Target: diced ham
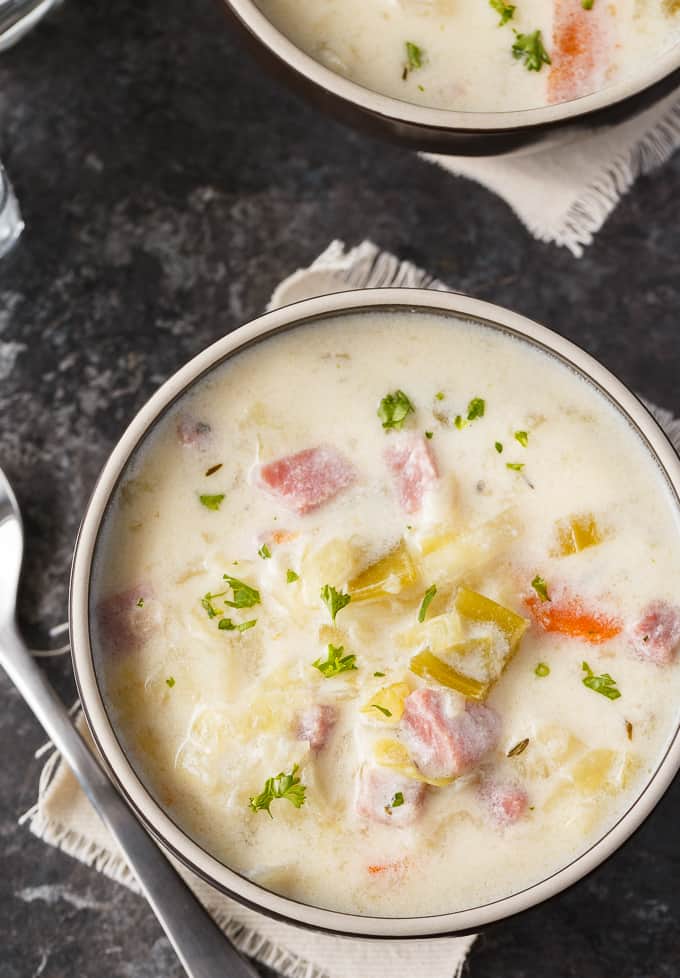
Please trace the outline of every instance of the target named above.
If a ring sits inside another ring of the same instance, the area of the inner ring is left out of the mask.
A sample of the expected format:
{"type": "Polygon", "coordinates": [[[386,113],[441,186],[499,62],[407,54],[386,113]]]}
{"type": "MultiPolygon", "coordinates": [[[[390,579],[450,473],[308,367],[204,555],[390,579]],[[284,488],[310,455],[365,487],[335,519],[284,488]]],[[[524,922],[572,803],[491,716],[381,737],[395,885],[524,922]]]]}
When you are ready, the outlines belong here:
{"type": "Polygon", "coordinates": [[[500,825],[508,825],[513,824],[521,819],[527,814],[529,806],[527,793],[523,787],[515,782],[501,781],[495,781],[491,779],[484,779],[480,788],[480,795],[493,819],[500,825]]]}
{"type": "Polygon", "coordinates": [[[550,51],[551,62],[548,81],[548,101],[554,103],[576,98],[597,90],[606,85],[608,72],[612,62],[613,45],[611,19],[608,4],[595,2],[590,9],[584,9],[582,0],[554,0],[553,36],[550,51]]]}
{"type": "Polygon", "coordinates": [[[111,595],[100,602],[97,608],[97,618],[103,639],[108,649],[116,653],[137,651],[144,645],[159,626],[162,620],[162,611],[159,602],[155,599],[153,589],[147,584],[140,585],[111,595]]]}
{"type": "Polygon", "coordinates": [[[399,503],[405,512],[411,514],[420,510],[425,493],[437,480],[438,474],[434,457],[430,444],[422,435],[406,435],[390,436],[390,442],[385,451],[385,459],[393,477],[399,503]]]}
{"type": "Polygon", "coordinates": [[[203,447],[207,442],[211,431],[211,427],[207,422],[188,416],[182,416],[177,420],[176,431],[178,440],[184,447],[198,448],[203,447]]]}
{"type": "Polygon", "coordinates": [[[304,514],[319,507],[332,499],[356,480],[355,469],[349,460],[332,446],[321,445],[284,457],[262,466],[259,473],[261,484],[280,498],[297,513],[304,514]]]}
{"type": "Polygon", "coordinates": [[[314,704],[305,710],[298,719],[297,736],[299,740],[308,741],[312,751],[317,752],[322,750],[326,745],[337,719],[337,710],[334,706],[326,704],[314,704]]]}
{"type": "Polygon", "coordinates": [[[456,697],[444,690],[424,688],[415,691],[406,698],[401,723],[406,734],[410,753],[416,765],[429,778],[446,778],[457,777],[475,767],[484,757],[498,745],[501,731],[501,719],[494,709],[479,703],[468,701],[464,710],[458,710],[456,697]]]}
{"type": "Polygon", "coordinates": [[[356,803],[356,811],[360,816],[382,824],[405,827],[413,823],[418,816],[425,797],[426,787],[423,783],[404,777],[386,768],[365,766],[359,772],[356,803]]]}
{"type": "Polygon", "coordinates": [[[641,616],[630,629],[629,636],[632,649],[638,658],[661,665],[668,665],[674,660],[680,641],[680,608],[658,600],[650,603],[644,610],[641,616]]]}

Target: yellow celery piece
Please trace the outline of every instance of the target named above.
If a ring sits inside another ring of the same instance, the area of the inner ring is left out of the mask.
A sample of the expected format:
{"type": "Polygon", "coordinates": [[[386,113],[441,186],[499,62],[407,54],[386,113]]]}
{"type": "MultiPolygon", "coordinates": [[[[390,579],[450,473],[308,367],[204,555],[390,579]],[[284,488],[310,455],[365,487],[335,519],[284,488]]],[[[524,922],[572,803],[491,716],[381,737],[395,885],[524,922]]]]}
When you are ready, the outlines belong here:
{"type": "Polygon", "coordinates": [[[305,583],[310,585],[318,600],[318,589],[324,584],[333,583],[337,588],[354,573],[356,559],[356,548],[349,542],[340,538],[334,538],[326,542],[316,549],[308,549],[304,554],[301,561],[300,576],[305,583]]]}
{"type": "Polygon", "coordinates": [[[639,757],[629,752],[620,752],[605,748],[588,750],[562,771],[565,777],[548,798],[544,806],[547,812],[576,794],[586,801],[591,802],[595,800],[597,795],[602,792],[615,793],[629,787],[640,766],[639,757]]]}
{"type": "Polygon", "coordinates": [[[417,581],[417,570],[403,539],[393,550],[369,566],[349,582],[349,590],[353,602],[374,601],[393,596],[417,581]]]}
{"type": "Polygon", "coordinates": [[[406,777],[420,782],[439,787],[445,786],[452,783],[455,778],[443,778],[439,779],[427,778],[414,764],[405,746],[398,741],[390,739],[381,739],[374,744],[374,759],[380,766],[389,768],[398,772],[406,777]]]}
{"type": "Polygon", "coordinates": [[[456,594],[455,606],[461,617],[471,621],[493,625],[499,628],[506,638],[508,642],[511,654],[515,651],[528,626],[528,621],[513,611],[503,606],[483,595],[461,586],[456,594]]]}
{"type": "Polygon", "coordinates": [[[396,640],[399,646],[415,651],[422,648],[426,648],[435,653],[442,653],[463,640],[463,630],[458,612],[454,611],[428,618],[422,623],[418,622],[396,636],[396,640]]]}
{"type": "Polygon", "coordinates": [[[518,537],[520,525],[515,509],[507,509],[492,519],[459,535],[450,532],[435,534],[422,540],[420,546],[421,553],[420,566],[422,579],[439,583],[445,581],[450,582],[462,576],[478,571],[491,561],[498,558],[518,537]]]}
{"type": "Polygon", "coordinates": [[[588,513],[570,517],[566,520],[558,522],[556,527],[557,539],[557,546],[552,552],[552,556],[568,556],[600,543],[603,537],[593,514],[588,513]]]}
{"type": "Polygon", "coordinates": [[[361,712],[368,714],[375,720],[391,724],[398,723],[403,713],[405,700],[412,690],[405,681],[380,688],[362,708],[361,712]],[[385,715],[381,710],[387,710],[390,716],[385,715]]]}
{"type": "Polygon", "coordinates": [[[478,700],[483,700],[489,691],[490,683],[480,681],[464,675],[446,662],[429,651],[425,650],[413,657],[410,661],[410,670],[423,679],[434,681],[457,691],[466,697],[478,700]]]}

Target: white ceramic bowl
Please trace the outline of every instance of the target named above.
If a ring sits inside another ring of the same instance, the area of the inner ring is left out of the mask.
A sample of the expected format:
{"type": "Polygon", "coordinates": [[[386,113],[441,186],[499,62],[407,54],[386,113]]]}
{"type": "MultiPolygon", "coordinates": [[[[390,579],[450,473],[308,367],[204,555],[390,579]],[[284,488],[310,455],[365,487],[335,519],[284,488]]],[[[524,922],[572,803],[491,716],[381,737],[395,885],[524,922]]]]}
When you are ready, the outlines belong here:
{"type": "Polygon", "coordinates": [[[668,787],[680,765],[680,738],[678,732],[636,801],[595,845],[541,882],[486,905],[434,916],[389,918],[353,915],[318,908],[275,894],[223,865],[183,832],[153,798],[136,773],[122,749],[100,691],[92,649],[89,613],[93,558],[106,509],[131,456],[169,406],[218,363],[268,335],[293,326],[346,312],[408,310],[466,317],[519,336],[569,365],[601,391],[637,431],[665,476],[680,508],[680,461],[663,432],[637,398],[603,366],[579,348],[549,330],[521,316],[485,302],[454,293],[405,289],[381,289],[340,293],[311,299],[270,312],[216,342],[172,376],[140,410],[111,454],[94,489],[77,541],[71,580],[70,617],[74,667],[83,708],[95,740],[124,796],[150,831],[175,856],[213,886],[250,907],[300,925],[348,935],[387,938],[409,938],[468,933],[533,906],[570,886],[609,857],[645,819],[668,787]]]}

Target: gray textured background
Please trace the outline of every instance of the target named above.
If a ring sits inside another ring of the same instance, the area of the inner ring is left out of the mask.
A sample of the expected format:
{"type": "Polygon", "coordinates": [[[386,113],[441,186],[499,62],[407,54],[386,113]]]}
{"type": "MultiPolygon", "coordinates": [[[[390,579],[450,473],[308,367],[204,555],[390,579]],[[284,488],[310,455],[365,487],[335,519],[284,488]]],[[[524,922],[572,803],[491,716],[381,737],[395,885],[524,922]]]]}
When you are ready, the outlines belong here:
{"type": "MultiPolygon", "coordinates": [[[[206,344],[262,309],[278,279],[311,259],[335,236],[353,245],[366,237],[427,269],[453,286],[533,316],[584,346],[644,396],[679,413],[677,319],[680,294],[680,156],[653,177],[640,180],[582,260],[531,240],[505,205],[471,183],[455,180],[406,152],[345,130],[276,88],[230,38],[216,0],[71,1],[0,61],[0,157],[11,171],[27,220],[27,232],[13,258],[0,264],[0,462],[14,483],[26,516],[28,557],[21,612],[27,628],[64,619],[69,561],[76,527],[97,471],[126,422],[160,382],[206,344]]],[[[179,978],[181,970],[143,901],[35,840],[15,820],[34,801],[39,765],[32,756],[43,735],[4,677],[0,675],[0,850],[0,978],[179,978]]],[[[499,926],[478,940],[466,970],[474,978],[676,978],[680,972],[678,821],[680,790],[677,784],[631,843],[581,886],[520,919],[499,926]]],[[[52,662],[47,669],[66,701],[74,697],[68,662],[52,662]]]]}

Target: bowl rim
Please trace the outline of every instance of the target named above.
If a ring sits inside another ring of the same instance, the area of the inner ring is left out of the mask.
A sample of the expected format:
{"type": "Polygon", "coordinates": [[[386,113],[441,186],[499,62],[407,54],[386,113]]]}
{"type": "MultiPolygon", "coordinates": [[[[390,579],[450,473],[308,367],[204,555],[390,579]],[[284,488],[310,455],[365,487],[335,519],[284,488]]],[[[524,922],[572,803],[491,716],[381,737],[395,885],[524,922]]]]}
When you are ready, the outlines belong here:
{"type": "Polygon", "coordinates": [[[319,908],[274,893],[225,866],[184,833],[152,796],[134,770],[115,733],[98,684],[90,640],[89,609],[93,556],[107,505],[132,454],[164,412],[193,384],[227,357],[276,332],[342,314],[409,311],[470,319],[523,339],[560,360],[596,387],[619,411],[643,440],[667,481],[680,511],[680,460],[667,437],[641,401],[604,366],[572,342],[520,314],[460,293],[421,289],[386,288],[340,292],[311,298],[270,311],[212,343],[172,375],[139,410],[110,454],[95,485],[78,534],[71,573],[69,607],[73,667],[83,711],[96,744],[122,794],[152,835],[186,867],[228,896],[267,915],[308,928],[348,936],[395,939],[442,936],[472,932],[533,907],[572,885],[612,855],[646,818],[667,789],[680,766],[680,721],[655,769],[639,795],[600,839],[545,879],[479,907],[442,914],[414,917],[373,917],[319,908]]]}
{"type": "Polygon", "coordinates": [[[291,41],[266,17],[253,0],[220,0],[245,29],[275,57],[288,66],[309,83],[342,100],[389,121],[434,130],[453,131],[463,133],[510,133],[577,121],[584,117],[619,104],[639,94],[680,70],[680,39],[641,71],[581,97],[554,104],[525,109],[496,112],[466,111],[432,108],[378,93],[333,71],[314,59],[291,41]]]}

